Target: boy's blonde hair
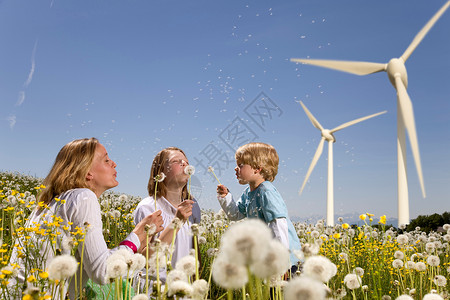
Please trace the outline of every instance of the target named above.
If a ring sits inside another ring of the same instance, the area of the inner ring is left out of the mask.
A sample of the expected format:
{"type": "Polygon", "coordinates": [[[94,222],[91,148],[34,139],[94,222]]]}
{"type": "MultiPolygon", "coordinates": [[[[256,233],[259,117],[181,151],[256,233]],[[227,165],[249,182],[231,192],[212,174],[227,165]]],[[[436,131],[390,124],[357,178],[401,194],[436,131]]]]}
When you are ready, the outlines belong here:
{"type": "Polygon", "coordinates": [[[261,174],[265,180],[272,182],[275,178],[277,174],[278,170],[279,158],[277,153],[275,149],[272,145],[256,142],[258,143],[249,143],[244,145],[240,147],[236,150],[235,157],[237,164],[247,164],[256,169],[261,168],[261,174]]]}
{"type": "Polygon", "coordinates": [[[58,196],[68,190],[76,188],[89,188],[87,182],[86,177],[91,167],[97,146],[100,142],[95,138],[85,138],[72,141],[67,144],[60,150],[50,171],[43,183],[47,187],[38,194],[38,201],[41,201],[45,204],[49,204],[53,198],[58,196]]]}

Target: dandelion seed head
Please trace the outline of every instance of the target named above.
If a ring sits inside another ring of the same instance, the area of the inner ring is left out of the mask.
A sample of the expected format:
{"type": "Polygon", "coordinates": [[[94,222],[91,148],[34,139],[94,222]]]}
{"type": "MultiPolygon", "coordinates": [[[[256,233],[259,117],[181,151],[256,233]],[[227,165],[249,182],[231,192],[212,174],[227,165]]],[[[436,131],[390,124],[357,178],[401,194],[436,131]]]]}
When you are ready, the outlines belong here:
{"type": "Polygon", "coordinates": [[[195,167],[191,165],[187,165],[184,170],[184,173],[187,175],[191,176],[195,174],[195,167]]]}
{"type": "Polygon", "coordinates": [[[174,282],[177,281],[183,281],[188,282],[188,277],[184,271],[177,269],[173,269],[167,274],[167,278],[166,280],[168,284],[169,285],[174,282]]]}
{"type": "Polygon", "coordinates": [[[427,261],[426,259],[428,265],[435,267],[439,266],[440,262],[440,261],[439,257],[434,255],[430,255],[427,259],[427,261]]]}
{"type": "Polygon", "coordinates": [[[147,300],[149,299],[147,295],[145,294],[138,294],[134,296],[133,296],[132,300],[147,300]]]}
{"type": "Polygon", "coordinates": [[[212,276],[214,281],[220,286],[226,289],[236,289],[240,288],[245,285],[248,281],[248,276],[246,268],[244,266],[235,264],[227,261],[223,256],[219,255],[214,261],[212,268],[212,276]]]}
{"type": "Polygon", "coordinates": [[[306,276],[301,276],[291,280],[285,287],[285,300],[321,300],[326,298],[326,290],[321,282],[315,280],[306,276]]]}
{"type": "Polygon", "coordinates": [[[282,244],[277,240],[272,240],[269,244],[269,246],[263,249],[264,254],[258,257],[259,259],[255,261],[250,267],[250,269],[254,274],[260,278],[268,278],[272,276],[282,275],[289,269],[290,265],[289,254],[289,250],[282,244]]]}
{"type": "Polygon", "coordinates": [[[73,256],[67,255],[62,255],[54,257],[50,263],[48,268],[49,278],[55,280],[64,280],[69,277],[75,274],[78,266],[77,260],[73,256]]]}
{"type": "Polygon", "coordinates": [[[397,250],[396,252],[395,250],[394,257],[394,258],[399,259],[403,259],[404,257],[404,253],[401,251],[397,250]]]}
{"type": "Polygon", "coordinates": [[[194,281],[192,285],[193,289],[192,296],[194,299],[204,299],[209,289],[208,283],[207,281],[203,279],[199,279],[199,280],[194,281]]]}
{"type": "Polygon", "coordinates": [[[422,272],[426,271],[426,267],[425,263],[421,262],[417,262],[416,264],[415,262],[415,270],[421,272],[422,272]]]}
{"type": "Polygon", "coordinates": [[[407,295],[401,295],[394,300],[414,300],[411,296],[407,295]]]}
{"type": "Polygon", "coordinates": [[[352,290],[359,288],[361,285],[361,279],[358,275],[354,274],[347,274],[344,278],[344,283],[347,287],[348,288],[352,290]]]}
{"type": "Polygon", "coordinates": [[[444,300],[444,298],[438,294],[430,293],[423,296],[422,300],[444,300]]]}
{"type": "Polygon", "coordinates": [[[189,276],[195,274],[195,257],[191,256],[192,255],[187,255],[178,260],[176,264],[175,268],[184,272],[189,276]]]}
{"type": "Polygon", "coordinates": [[[360,267],[357,267],[353,269],[353,273],[361,277],[364,275],[364,269],[360,267]]]}
{"type": "Polygon", "coordinates": [[[402,260],[398,259],[395,259],[392,263],[392,264],[395,269],[399,269],[400,268],[404,266],[402,265],[404,265],[402,260]]]}
{"type": "Polygon", "coordinates": [[[188,283],[184,281],[178,280],[180,281],[176,281],[172,282],[172,284],[168,286],[168,295],[169,297],[173,296],[182,297],[191,295],[193,290],[191,285],[188,283]]]}
{"type": "Polygon", "coordinates": [[[398,236],[397,239],[397,243],[401,245],[404,245],[408,243],[409,239],[407,235],[403,234],[402,234],[398,236]]]}
{"type": "Polygon", "coordinates": [[[303,265],[303,272],[305,275],[322,282],[326,283],[331,279],[333,271],[331,266],[332,262],[327,258],[323,256],[311,256],[306,259],[303,265]]]}
{"type": "Polygon", "coordinates": [[[447,282],[447,280],[444,276],[440,275],[436,275],[434,279],[435,284],[440,287],[442,287],[446,286],[447,282]]]}

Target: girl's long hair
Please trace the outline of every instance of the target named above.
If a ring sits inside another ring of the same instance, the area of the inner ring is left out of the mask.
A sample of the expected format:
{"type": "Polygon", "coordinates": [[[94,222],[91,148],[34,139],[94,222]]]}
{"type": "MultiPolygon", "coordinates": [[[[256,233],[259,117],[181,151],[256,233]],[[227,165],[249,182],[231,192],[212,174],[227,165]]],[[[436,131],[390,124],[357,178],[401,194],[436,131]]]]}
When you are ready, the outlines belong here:
{"type": "Polygon", "coordinates": [[[86,177],[89,170],[92,164],[96,148],[99,142],[96,138],[85,138],[72,141],[67,144],[60,150],[50,171],[43,183],[46,188],[41,191],[38,196],[38,201],[43,202],[46,204],[50,203],[53,198],[68,190],[76,188],[88,188],[86,177]]]}
{"type": "MultiPolygon", "coordinates": [[[[150,176],[147,189],[150,196],[155,197],[155,188],[156,182],[155,177],[162,172],[164,172],[165,168],[168,164],[169,160],[170,151],[177,151],[181,152],[185,156],[186,156],[184,152],[180,149],[176,147],[169,147],[162,150],[156,155],[154,159],[151,167],[150,176]]],[[[167,193],[167,187],[165,181],[158,182],[156,194],[156,197],[165,197],[167,193]]],[[[182,199],[188,198],[187,185],[185,185],[182,190],[182,199]]]]}

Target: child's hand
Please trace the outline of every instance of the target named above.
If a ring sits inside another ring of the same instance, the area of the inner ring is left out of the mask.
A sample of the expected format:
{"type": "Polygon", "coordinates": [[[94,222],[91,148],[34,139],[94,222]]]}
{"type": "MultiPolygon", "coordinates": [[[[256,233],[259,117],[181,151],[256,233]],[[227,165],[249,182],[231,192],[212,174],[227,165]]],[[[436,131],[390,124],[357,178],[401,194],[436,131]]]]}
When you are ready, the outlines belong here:
{"type": "Polygon", "coordinates": [[[192,200],[185,200],[179,204],[177,208],[176,215],[181,221],[186,222],[188,219],[192,214],[192,207],[194,203],[194,201],[192,200]]]}
{"type": "Polygon", "coordinates": [[[229,191],[227,187],[221,184],[220,183],[217,187],[217,192],[220,197],[223,198],[227,195],[229,191]]]}

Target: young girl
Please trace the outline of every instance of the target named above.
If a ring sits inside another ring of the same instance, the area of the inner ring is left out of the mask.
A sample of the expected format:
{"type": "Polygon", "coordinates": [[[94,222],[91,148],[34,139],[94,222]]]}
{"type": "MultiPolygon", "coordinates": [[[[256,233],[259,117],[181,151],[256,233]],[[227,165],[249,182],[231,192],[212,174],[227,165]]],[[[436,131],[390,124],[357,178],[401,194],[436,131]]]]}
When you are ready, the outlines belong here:
{"type": "Polygon", "coordinates": [[[280,194],[271,182],[275,179],[278,171],[279,158],[277,153],[273,146],[262,143],[249,143],[238,148],[235,154],[237,165],[235,169],[237,178],[240,184],[249,185],[244,191],[239,200],[235,203],[229,190],[223,185],[217,185],[218,201],[230,220],[238,220],[246,217],[251,218],[258,218],[264,221],[272,230],[276,238],[291,251],[290,259],[293,266],[292,271],[296,271],[296,267],[298,260],[292,251],[301,249],[300,242],[292,223],[289,218],[287,208],[280,194]]]}
{"type": "MultiPolygon", "coordinates": [[[[162,211],[163,225],[165,229],[160,233],[159,238],[162,242],[171,245],[174,233],[173,226],[170,226],[173,219],[177,216],[182,222],[181,227],[177,228],[174,250],[171,263],[174,268],[177,261],[188,254],[193,247],[193,240],[190,232],[190,228],[192,224],[200,222],[200,209],[198,203],[191,196],[189,201],[187,186],[189,175],[185,173],[185,169],[189,164],[185,154],[181,149],[174,147],[162,149],[155,157],[152,164],[148,186],[148,190],[149,196],[142,200],[138,205],[135,211],[135,223],[137,223],[145,217],[155,211],[155,200],[157,209],[162,211]],[[156,200],[155,197],[155,187],[156,189],[156,200]]],[[[160,270],[160,279],[164,283],[166,274],[165,270],[160,270]]]]}

